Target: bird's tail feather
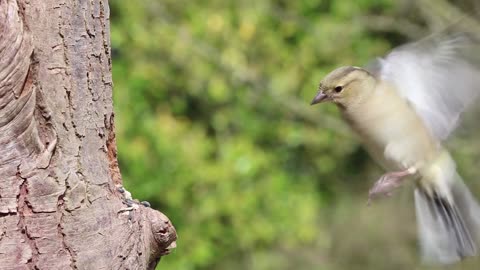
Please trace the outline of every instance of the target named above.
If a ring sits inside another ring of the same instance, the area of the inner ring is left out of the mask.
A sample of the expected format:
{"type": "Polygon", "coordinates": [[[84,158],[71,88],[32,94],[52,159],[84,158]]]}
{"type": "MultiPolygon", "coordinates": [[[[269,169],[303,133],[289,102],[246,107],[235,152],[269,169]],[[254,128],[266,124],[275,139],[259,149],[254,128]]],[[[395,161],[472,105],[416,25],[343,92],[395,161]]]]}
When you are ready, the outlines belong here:
{"type": "Polygon", "coordinates": [[[416,212],[420,242],[420,246],[424,261],[428,263],[439,263],[444,264],[453,263],[467,256],[473,256],[477,254],[479,246],[480,227],[480,207],[467,188],[460,177],[455,173],[455,181],[451,181],[450,196],[436,192],[431,195],[418,186],[415,192],[415,198],[416,212]]]}

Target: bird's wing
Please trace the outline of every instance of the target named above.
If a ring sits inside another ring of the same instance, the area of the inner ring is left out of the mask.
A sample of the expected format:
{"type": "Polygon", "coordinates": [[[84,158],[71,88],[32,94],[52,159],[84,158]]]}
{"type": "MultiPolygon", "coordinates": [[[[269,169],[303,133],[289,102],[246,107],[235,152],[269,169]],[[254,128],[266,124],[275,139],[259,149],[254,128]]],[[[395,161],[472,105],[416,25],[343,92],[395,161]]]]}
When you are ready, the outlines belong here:
{"type": "Polygon", "coordinates": [[[379,78],[393,84],[401,96],[407,99],[414,108],[432,134],[440,140],[445,140],[459,123],[460,115],[480,94],[480,70],[473,60],[478,56],[478,52],[474,52],[475,47],[479,48],[474,40],[464,35],[443,36],[439,35],[426,38],[417,42],[408,44],[395,49],[384,58],[376,60],[370,67],[370,71],[379,78]]]}

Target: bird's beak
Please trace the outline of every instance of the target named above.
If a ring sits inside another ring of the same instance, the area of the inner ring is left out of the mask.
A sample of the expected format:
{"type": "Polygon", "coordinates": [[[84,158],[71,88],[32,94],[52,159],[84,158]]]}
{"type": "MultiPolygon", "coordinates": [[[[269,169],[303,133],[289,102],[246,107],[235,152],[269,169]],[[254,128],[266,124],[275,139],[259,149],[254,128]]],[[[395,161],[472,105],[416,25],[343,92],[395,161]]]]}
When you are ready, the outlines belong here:
{"type": "Polygon", "coordinates": [[[330,100],[329,96],[328,95],[323,92],[325,91],[319,91],[312,101],[311,104],[312,105],[330,100]]]}

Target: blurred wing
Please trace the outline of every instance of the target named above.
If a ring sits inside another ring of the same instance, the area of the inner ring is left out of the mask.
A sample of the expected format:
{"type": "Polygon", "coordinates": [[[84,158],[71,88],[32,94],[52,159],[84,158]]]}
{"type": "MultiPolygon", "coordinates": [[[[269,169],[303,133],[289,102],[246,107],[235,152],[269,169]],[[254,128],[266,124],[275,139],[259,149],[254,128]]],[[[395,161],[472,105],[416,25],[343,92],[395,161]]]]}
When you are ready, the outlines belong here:
{"type": "Polygon", "coordinates": [[[440,140],[445,140],[455,128],[459,122],[460,115],[474,100],[480,94],[480,70],[471,60],[479,56],[474,53],[475,42],[464,35],[458,35],[447,37],[431,36],[420,41],[402,46],[394,50],[383,59],[379,59],[370,65],[370,71],[379,78],[393,84],[401,96],[407,99],[412,105],[433,135],[440,140]]]}

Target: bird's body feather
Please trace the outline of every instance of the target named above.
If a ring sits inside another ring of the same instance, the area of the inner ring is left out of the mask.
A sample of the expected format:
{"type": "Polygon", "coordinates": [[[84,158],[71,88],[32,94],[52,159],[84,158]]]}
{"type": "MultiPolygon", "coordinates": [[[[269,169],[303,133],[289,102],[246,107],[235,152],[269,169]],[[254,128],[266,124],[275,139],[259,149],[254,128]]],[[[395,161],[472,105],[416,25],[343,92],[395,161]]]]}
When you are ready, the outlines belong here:
{"type": "Polygon", "coordinates": [[[345,119],[356,132],[366,147],[375,160],[388,170],[394,170],[407,169],[413,166],[418,169],[424,165],[425,161],[430,160],[438,150],[438,145],[408,102],[404,99],[399,97],[393,86],[385,82],[379,82],[376,86],[375,92],[367,99],[363,102],[342,108],[342,113],[345,119]],[[384,106],[387,101],[389,106],[384,106]]]}

